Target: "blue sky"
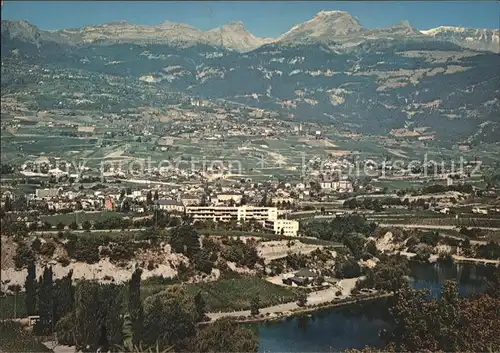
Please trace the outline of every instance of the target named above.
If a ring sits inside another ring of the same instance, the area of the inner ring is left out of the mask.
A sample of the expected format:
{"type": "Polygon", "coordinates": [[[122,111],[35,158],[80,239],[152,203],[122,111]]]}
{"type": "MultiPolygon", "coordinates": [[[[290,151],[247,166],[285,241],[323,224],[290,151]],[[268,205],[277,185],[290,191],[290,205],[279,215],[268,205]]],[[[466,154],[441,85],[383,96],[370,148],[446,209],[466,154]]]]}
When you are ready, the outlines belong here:
{"type": "Polygon", "coordinates": [[[189,1],[127,1],[3,1],[2,19],[26,20],[42,29],[60,29],[125,20],[138,24],[155,25],[167,20],[189,24],[204,30],[212,28],[238,20],[242,20],[248,30],[258,36],[265,37],[274,37],[289,30],[292,26],[310,19],[321,10],[338,10],[347,11],[358,18],[363,26],[368,28],[390,26],[406,18],[416,29],[426,29],[444,25],[484,28],[500,28],[500,3],[496,1],[357,1],[346,2],[340,1],[238,1],[193,2],[189,1]]]}

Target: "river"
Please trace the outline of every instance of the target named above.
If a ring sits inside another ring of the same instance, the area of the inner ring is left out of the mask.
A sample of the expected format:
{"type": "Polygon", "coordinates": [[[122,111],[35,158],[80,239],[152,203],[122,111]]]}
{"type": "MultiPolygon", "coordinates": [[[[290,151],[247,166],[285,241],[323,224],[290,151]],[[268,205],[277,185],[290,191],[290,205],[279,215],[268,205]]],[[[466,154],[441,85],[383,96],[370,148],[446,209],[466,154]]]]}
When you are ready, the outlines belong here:
{"type": "MultiPolygon", "coordinates": [[[[381,343],[377,333],[384,328],[389,328],[388,308],[385,299],[375,301],[342,308],[328,309],[314,313],[310,316],[287,318],[279,322],[258,324],[257,328],[259,333],[260,343],[259,352],[338,352],[350,348],[362,348],[367,345],[380,347],[381,343]]],[[[467,295],[480,292],[485,288],[484,280],[491,271],[489,267],[459,264],[445,264],[441,263],[427,264],[411,263],[411,282],[414,288],[430,288],[432,295],[439,295],[441,285],[447,280],[453,279],[458,281],[461,295],[467,295]]]]}

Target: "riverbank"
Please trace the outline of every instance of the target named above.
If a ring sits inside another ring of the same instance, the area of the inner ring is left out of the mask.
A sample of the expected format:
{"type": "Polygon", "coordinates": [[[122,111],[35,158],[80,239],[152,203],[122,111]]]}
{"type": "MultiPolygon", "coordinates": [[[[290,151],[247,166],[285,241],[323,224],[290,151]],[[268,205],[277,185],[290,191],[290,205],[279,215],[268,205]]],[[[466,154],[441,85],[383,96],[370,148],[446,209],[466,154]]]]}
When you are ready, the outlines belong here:
{"type": "Polygon", "coordinates": [[[337,285],[321,290],[309,293],[307,296],[307,301],[305,306],[299,306],[296,301],[286,303],[262,308],[259,309],[259,316],[252,316],[250,310],[245,310],[229,312],[225,312],[207,313],[207,317],[211,319],[207,324],[223,317],[233,317],[239,322],[247,323],[269,321],[297,315],[322,309],[352,304],[366,300],[376,299],[391,295],[387,293],[371,291],[370,293],[353,295],[352,292],[355,287],[358,280],[364,278],[362,277],[350,278],[339,281],[337,285]]]}
{"type": "MultiPolygon", "coordinates": [[[[307,303],[310,305],[317,305],[323,303],[327,303],[333,300],[340,300],[352,297],[351,293],[355,286],[358,279],[363,278],[361,277],[343,279],[338,282],[336,286],[332,286],[326,289],[316,291],[312,292],[307,295],[307,303]]],[[[266,315],[281,312],[291,312],[300,308],[295,301],[290,302],[267,307],[260,309],[260,313],[266,315]]],[[[250,310],[240,310],[242,311],[222,312],[218,312],[208,313],[207,316],[213,321],[214,321],[222,317],[247,317],[251,316],[250,310]]]]}
{"type": "MultiPolygon", "coordinates": [[[[379,300],[367,300],[359,304],[325,310],[319,310],[314,313],[307,313],[293,317],[271,322],[264,322],[253,324],[259,336],[259,352],[287,352],[291,353],[314,352],[343,352],[348,349],[355,349],[362,350],[366,345],[383,350],[385,342],[380,339],[379,333],[383,330],[389,330],[392,326],[391,316],[389,311],[391,298],[384,298],[379,300]]],[[[442,285],[448,280],[455,280],[459,287],[460,296],[472,296],[486,290],[485,281],[493,274],[494,268],[490,266],[460,265],[449,263],[432,264],[428,263],[420,263],[411,261],[410,266],[410,287],[417,289],[429,289],[432,296],[437,296],[441,293],[442,285]]]]}
{"type": "Polygon", "coordinates": [[[288,317],[292,317],[323,310],[346,306],[388,297],[393,296],[393,293],[375,293],[373,294],[369,294],[347,299],[335,301],[328,303],[324,303],[312,306],[299,307],[299,309],[283,313],[266,314],[268,315],[260,314],[258,316],[242,319],[236,319],[236,322],[241,323],[257,323],[278,321],[288,317]]]}
{"type": "MultiPolygon", "coordinates": [[[[500,260],[491,259],[477,258],[471,258],[453,254],[451,257],[454,263],[461,264],[465,264],[488,265],[496,265],[496,266],[500,265],[500,260]]],[[[397,254],[405,256],[410,260],[418,254],[412,252],[398,251],[397,254]]],[[[428,262],[432,263],[438,261],[440,255],[432,254],[429,258],[428,262]]]]}
{"type": "Polygon", "coordinates": [[[453,261],[456,263],[478,264],[491,265],[500,265],[500,260],[485,259],[479,258],[470,258],[457,255],[452,255],[453,261]]]}

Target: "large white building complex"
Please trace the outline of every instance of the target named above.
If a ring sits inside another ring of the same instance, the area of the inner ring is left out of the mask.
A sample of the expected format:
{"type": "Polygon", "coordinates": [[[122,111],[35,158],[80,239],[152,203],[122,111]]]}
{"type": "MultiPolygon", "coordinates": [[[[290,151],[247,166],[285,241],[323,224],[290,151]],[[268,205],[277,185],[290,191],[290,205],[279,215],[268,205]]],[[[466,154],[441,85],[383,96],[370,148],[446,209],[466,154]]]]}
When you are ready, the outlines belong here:
{"type": "Polygon", "coordinates": [[[278,211],[276,207],[264,207],[244,205],[242,206],[190,206],[186,207],[186,214],[195,220],[210,220],[215,222],[235,220],[244,222],[252,220],[261,222],[266,229],[274,231],[276,234],[280,234],[288,236],[297,236],[299,225],[298,221],[282,219],[278,219],[278,211]]]}
{"type": "Polygon", "coordinates": [[[249,206],[243,205],[245,206],[190,206],[186,207],[186,214],[196,220],[228,221],[235,219],[239,221],[243,221],[254,220],[258,221],[273,220],[277,220],[278,211],[276,207],[265,207],[249,206]]]}

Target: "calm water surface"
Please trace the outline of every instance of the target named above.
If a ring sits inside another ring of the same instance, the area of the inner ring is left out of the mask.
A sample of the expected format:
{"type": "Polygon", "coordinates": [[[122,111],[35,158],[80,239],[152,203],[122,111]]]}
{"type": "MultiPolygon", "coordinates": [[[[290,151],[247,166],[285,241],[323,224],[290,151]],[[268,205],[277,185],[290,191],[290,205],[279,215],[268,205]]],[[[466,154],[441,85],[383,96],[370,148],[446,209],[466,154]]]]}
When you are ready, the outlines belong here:
{"type": "MultiPolygon", "coordinates": [[[[260,341],[260,352],[335,352],[342,351],[348,348],[362,348],[367,345],[380,347],[381,343],[378,334],[381,329],[389,328],[388,312],[386,300],[379,300],[360,305],[353,305],[345,308],[329,309],[304,317],[287,318],[279,322],[258,325],[260,341]]],[[[484,280],[491,271],[491,268],[480,266],[452,264],[425,264],[411,263],[412,286],[416,288],[430,288],[432,295],[439,295],[441,285],[447,280],[454,279],[459,283],[460,292],[463,296],[480,292],[485,289],[484,280]]]]}

